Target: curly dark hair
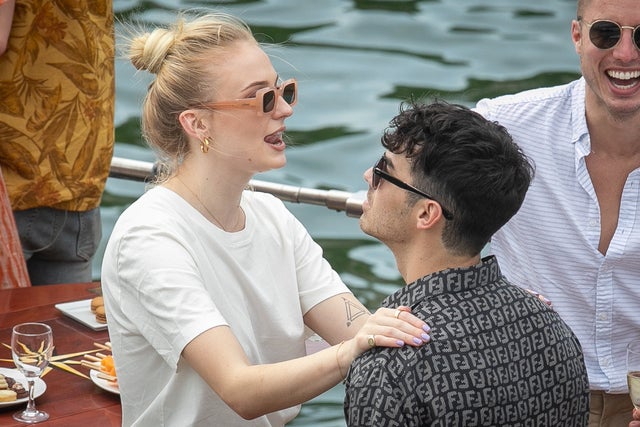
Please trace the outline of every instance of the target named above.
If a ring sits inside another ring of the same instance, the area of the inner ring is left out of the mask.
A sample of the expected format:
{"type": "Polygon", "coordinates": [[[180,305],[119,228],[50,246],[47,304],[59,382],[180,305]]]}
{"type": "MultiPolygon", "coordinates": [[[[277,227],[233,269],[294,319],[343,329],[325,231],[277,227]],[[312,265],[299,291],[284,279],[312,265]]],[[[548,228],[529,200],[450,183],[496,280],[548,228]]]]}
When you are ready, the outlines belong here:
{"type": "MultiPolygon", "coordinates": [[[[443,240],[448,249],[459,255],[474,255],[480,252],[494,233],[508,221],[520,208],[534,174],[534,167],[517,145],[504,127],[463,106],[437,100],[428,104],[411,101],[401,105],[399,114],[393,118],[382,137],[382,145],[391,152],[405,155],[410,162],[413,185],[431,195],[453,214],[453,219],[448,221],[443,234],[443,240]]],[[[411,205],[420,200],[420,196],[408,192],[411,205]]]]}

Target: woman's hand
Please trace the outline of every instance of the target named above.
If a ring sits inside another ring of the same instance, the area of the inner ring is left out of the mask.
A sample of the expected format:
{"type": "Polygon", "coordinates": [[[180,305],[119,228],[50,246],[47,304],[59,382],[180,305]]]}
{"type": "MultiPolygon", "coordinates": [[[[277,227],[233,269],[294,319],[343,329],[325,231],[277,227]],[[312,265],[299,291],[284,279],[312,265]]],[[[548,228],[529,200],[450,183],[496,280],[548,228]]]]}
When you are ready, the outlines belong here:
{"type": "Polygon", "coordinates": [[[336,356],[339,367],[348,367],[357,356],[375,347],[401,347],[407,345],[418,347],[430,341],[430,327],[422,320],[412,314],[409,307],[400,306],[396,308],[380,308],[367,319],[366,323],[362,326],[353,339],[346,341],[337,350],[336,356]]]}
{"type": "Polygon", "coordinates": [[[358,348],[362,349],[361,353],[369,349],[377,346],[388,347],[400,347],[406,344],[414,346],[419,346],[424,344],[430,340],[430,328],[424,321],[411,314],[411,308],[404,306],[400,306],[394,309],[392,308],[380,308],[366,320],[367,321],[358,332],[355,338],[358,340],[358,348]]]}
{"type": "Polygon", "coordinates": [[[401,347],[405,345],[420,346],[430,341],[430,327],[422,320],[412,314],[409,307],[404,306],[400,306],[396,308],[380,308],[367,319],[366,323],[362,326],[353,339],[348,341],[345,346],[351,357],[349,363],[359,355],[372,348],[377,346],[386,347],[401,347]]]}

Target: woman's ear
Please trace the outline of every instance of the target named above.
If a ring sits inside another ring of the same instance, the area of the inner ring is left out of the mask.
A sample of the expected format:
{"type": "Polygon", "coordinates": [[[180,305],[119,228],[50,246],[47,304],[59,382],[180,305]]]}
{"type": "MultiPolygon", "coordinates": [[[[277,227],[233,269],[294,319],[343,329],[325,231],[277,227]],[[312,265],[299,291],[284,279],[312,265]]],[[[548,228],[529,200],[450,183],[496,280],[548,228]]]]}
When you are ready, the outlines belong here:
{"type": "Polygon", "coordinates": [[[181,112],[179,116],[179,121],[185,132],[188,136],[193,137],[197,139],[202,139],[201,134],[206,130],[206,126],[203,122],[198,116],[194,110],[186,110],[181,112]]]}

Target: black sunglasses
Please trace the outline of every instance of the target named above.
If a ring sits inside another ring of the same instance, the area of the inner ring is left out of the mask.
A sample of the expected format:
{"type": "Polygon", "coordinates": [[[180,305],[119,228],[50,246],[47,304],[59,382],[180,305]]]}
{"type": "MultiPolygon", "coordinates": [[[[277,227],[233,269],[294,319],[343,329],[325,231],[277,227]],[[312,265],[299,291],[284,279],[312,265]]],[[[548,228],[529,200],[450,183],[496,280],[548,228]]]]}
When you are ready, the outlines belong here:
{"type": "Polygon", "coordinates": [[[613,21],[607,20],[597,20],[590,23],[584,22],[589,28],[589,37],[592,43],[598,48],[604,50],[613,48],[618,44],[621,38],[623,29],[628,29],[632,30],[632,38],[637,49],[640,49],[640,31],[638,31],[640,25],[635,27],[627,26],[623,26],[613,21]]]}
{"type": "Polygon", "coordinates": [[[238,99],[229,101],[222,101],[204,105],[205,108],[214,110],[221,109],[248,108],[254,108],[263,114],[268,114],[272,112],[276,104],[278,96],[281,96],[291,107],[297,103],[297,81],[294,79],[289,79],[277,87],[269,87],[258,90],[253,98],[238,99]]]}
{"type": "Polygon", "coordinates": [[[379,186],[382,178],[383,179],[396,186],[419,195],[425,198],[438,202],[441,206],[444,218],[448,220],[452,220],[453,216],[439,201],[426,193],[394,177],[387,172],[387,161],[384,155],[373,165],[372,169],[373,173],[371,186],[375,191],[379,186]]]}

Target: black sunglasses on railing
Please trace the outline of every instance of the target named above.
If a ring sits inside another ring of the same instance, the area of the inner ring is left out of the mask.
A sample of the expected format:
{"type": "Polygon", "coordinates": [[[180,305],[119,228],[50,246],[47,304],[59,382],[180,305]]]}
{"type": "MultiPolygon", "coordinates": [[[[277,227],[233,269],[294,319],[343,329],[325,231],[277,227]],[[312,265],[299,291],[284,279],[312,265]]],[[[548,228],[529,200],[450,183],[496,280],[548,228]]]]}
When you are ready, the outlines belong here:
{"type": "Polygon", "coordinates": [[[426,193],[394,177],[387,172],[387,161],[384,155],[383,155],[372,168],[373,173],[371,187],[375,190],[379,187],[381,179],[383,179],[396,186],[419,195],[423,197],[437,202],[441,206],[444,218],[448,220],[453,220],[453,215],[439,201],[426,193]]]}

